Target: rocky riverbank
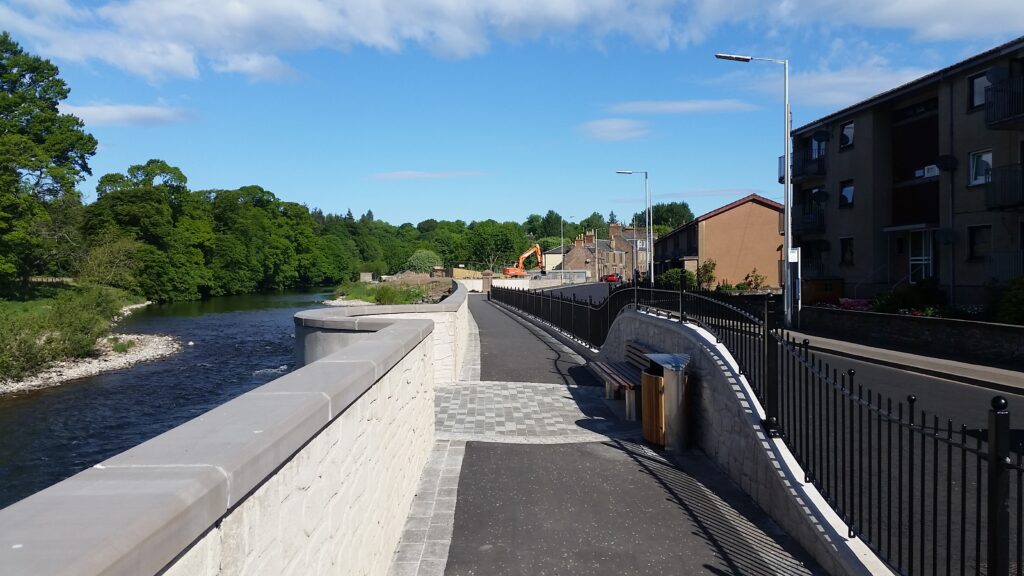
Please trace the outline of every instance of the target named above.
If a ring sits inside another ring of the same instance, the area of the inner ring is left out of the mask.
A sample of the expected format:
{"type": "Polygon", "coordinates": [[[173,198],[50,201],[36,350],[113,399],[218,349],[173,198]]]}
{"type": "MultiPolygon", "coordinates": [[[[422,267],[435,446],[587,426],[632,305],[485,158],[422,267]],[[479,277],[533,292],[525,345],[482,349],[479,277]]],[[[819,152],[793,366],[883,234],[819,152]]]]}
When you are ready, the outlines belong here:
{"type": "MultiPolygon", "coordinates": [[[[69,381],[92,376],[105,372],[127,368],[137,363],[154,360],[171,355],[180,349],[180,343],[172,336],[141,334],[120,334],[114,333],[97,341],[94,356],[71,359],[57,362],[30,376],[16,380],[0,380],[0,394],[28,391],[55,386],[69,381]]],[[[116,322],[151,303],[147,302],[124,307],[114,321],[116,322]]]]}

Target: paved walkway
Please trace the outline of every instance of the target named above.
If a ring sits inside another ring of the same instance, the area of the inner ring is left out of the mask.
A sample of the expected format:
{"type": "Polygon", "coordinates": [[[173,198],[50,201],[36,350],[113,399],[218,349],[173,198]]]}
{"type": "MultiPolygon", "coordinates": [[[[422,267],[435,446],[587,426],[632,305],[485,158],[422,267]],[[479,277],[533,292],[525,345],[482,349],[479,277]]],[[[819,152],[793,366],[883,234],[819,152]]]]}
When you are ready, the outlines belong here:
{"type": "Polygon", "coordinates": [[[424,472],[391,571],[392,576],[583,574],[609,575],[634,574],[817,574],[821,571],[742,493],[701,454],[694,452],[671,462],[639,441],[640,431],[636,423],[621,422],[584,366],[584,360],[541,330],[473,294],[469,302],[480,340],[469,348],[479,350],[479,360],[467,358],[459,382],[437,386],[436,444],[424,472]]]}

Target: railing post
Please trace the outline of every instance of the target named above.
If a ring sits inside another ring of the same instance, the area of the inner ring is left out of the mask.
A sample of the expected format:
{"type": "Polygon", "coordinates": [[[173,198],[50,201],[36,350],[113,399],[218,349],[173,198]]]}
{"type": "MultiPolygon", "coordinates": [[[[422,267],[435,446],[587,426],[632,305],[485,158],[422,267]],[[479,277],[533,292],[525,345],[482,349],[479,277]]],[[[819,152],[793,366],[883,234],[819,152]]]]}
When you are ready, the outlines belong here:
{"type": "Polygon", "coordinates": [[[988,485],[987,534],[988,548],[987,553],[988,575],[1009,575],[1009,480],[1010,472],[1007,466],[1009,462],[1009,438],[1010,416],[1007,406],[1007,400],[1001,396],[997,396],[992,399],[989,414],[988,445],[988,485]]]}
{"type": "Polygon", "coordinates": [[[761,337],[762,341],[762,352],[764,356],[764,399],[765,419],[761,422],[765,432],[769,437],[781,437],[781,431],[778,419],[779,385],[780,378],[779,365],[779,342],[773,334],[774,324],[772,320],[772,311],[769,305],[770,299],[765,299],[764,313],[761,337]]]}

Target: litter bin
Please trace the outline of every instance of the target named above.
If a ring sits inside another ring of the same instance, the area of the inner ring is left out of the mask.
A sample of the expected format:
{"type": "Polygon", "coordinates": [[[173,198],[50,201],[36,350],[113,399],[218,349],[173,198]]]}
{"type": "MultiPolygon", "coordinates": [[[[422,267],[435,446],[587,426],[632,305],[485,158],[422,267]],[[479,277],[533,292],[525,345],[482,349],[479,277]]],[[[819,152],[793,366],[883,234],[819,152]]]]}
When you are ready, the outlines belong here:
{"type": "Polygon", "coordinates": [[[665,414],[664,391],[664,379],[660,365],[655,364],[642,372],[641,383],[642,398],[641,403],[641,415],[643,436],[646,441],[659,446],[665,446],[665,414]]]}
{"type": "MultiPolygon", "coordinates": [[[[657,386],[651,386],[660,391],[657,399],[658,419],[650,425],[653,434],[655,422],[660,425],[660,443],[647,436],[647,420],[644,418],[644,437],[649,441],[660,445],[671,451],[688,448],[693,442],[693,422],[690,384],[685,373],[690,360],[689,356],[682,354],[668,354],[655,353],[646,355],[650,362],[649,372],[653,375],[660,376],[660,381],[657,386]]],[[[646,390],[642,407],[647,410],[646,390]]],[[[652,398],[652,408],[656,401],[652,398]]]]}

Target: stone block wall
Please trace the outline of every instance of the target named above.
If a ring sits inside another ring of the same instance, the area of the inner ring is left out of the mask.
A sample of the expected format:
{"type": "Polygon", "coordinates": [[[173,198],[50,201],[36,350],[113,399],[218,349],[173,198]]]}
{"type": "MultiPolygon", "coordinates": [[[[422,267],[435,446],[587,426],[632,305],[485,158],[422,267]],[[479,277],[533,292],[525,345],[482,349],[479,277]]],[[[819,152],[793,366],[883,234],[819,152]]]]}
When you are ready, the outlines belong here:
{"type": "Polygon", "coordinates": [[[345,346],[331,353],[326,341],[317,344],[324,357],[234,399],[186,423],[0,511],[0,571],[5,575],[37,576],[55,574],[97,575],[386,574],[434,438],[434,323],[426,319],[369,319],[345,346]]]}
{"type": "Polygon", "coordinates": [[[623,361],[625,341],[634,340],[661,352],[688,354],[692,360],[687,372],[692,386],[695,427],[698,446],[832,575],[887,574],[888,570],[861,541],[846,538],[845,527],[812,486],[802,482],[803,476],[789,450],[780,439],[768,439],[760,426],[763,411],[726,350],[707,333],[692,326],[627,310],[615,320],[598,358],[605,361],[623,361]]]}
{"type": "Polygon", "coordinates": [[[412,502],[419,477],[433,444],[433,384],[428,377],[432,343],[429,339],[422,342],[357,401],[309,442],[305,447],[234,508],[180,558],[168,567],[163,576],[213,576],[241,574],[323,575],[338,574],[386,574],[412,502]]]}

